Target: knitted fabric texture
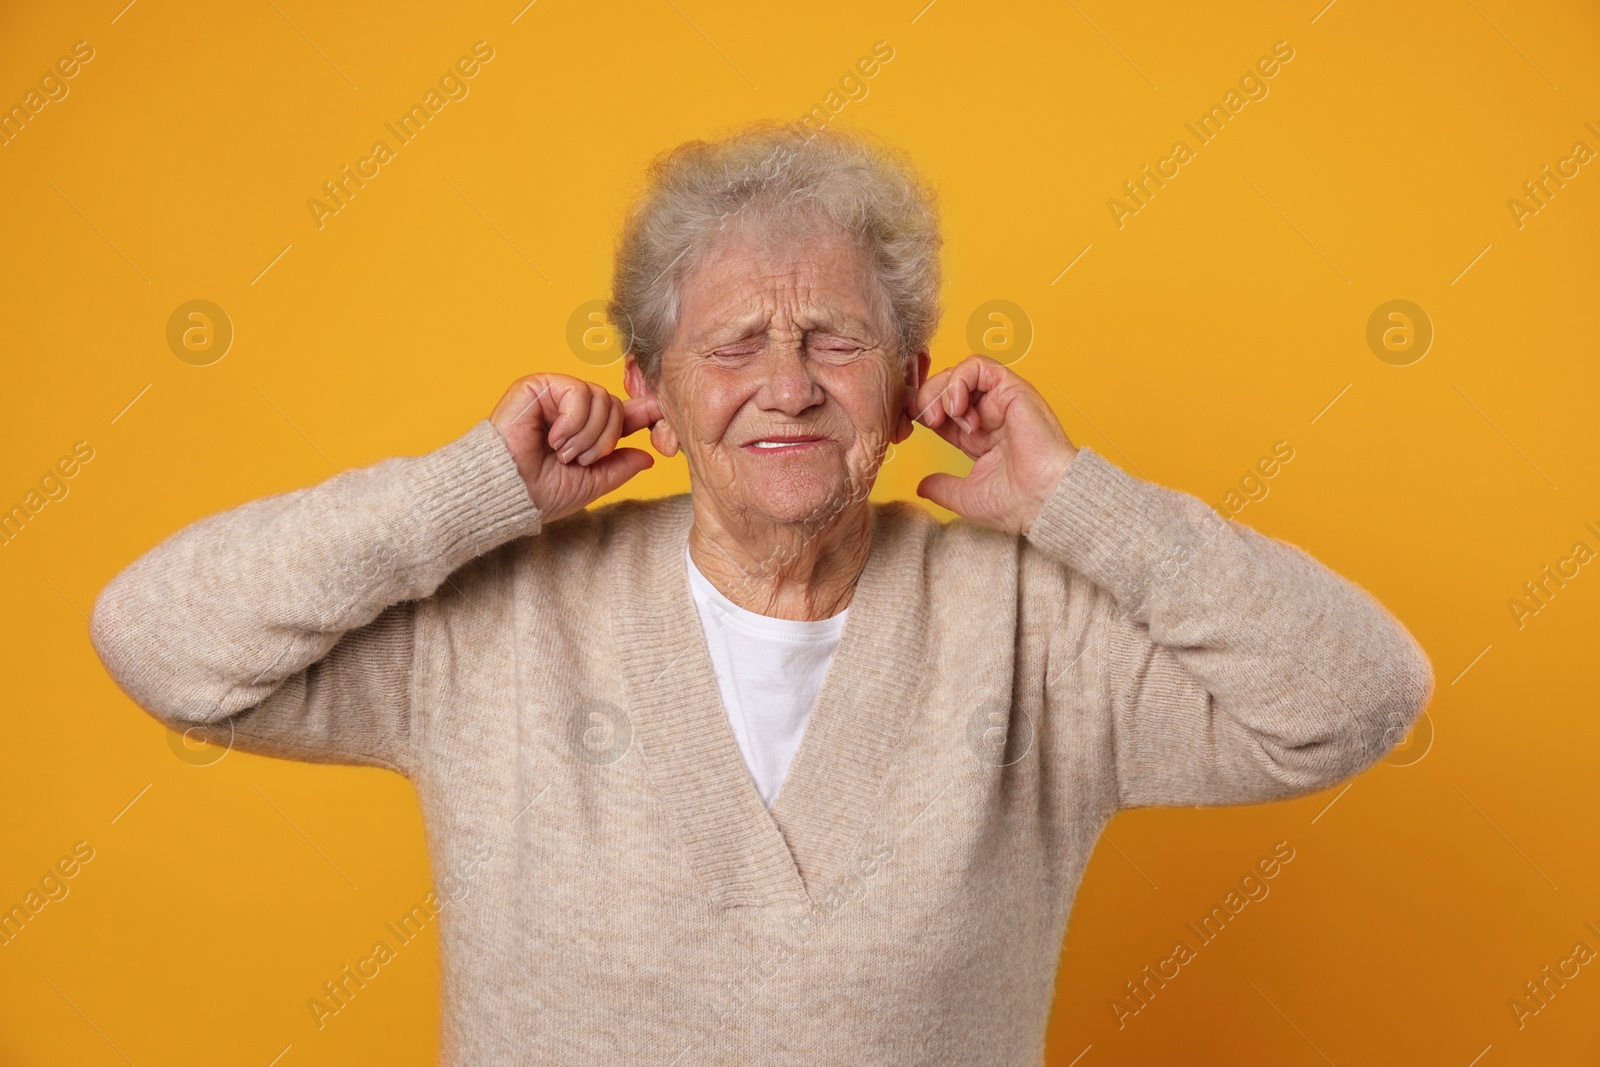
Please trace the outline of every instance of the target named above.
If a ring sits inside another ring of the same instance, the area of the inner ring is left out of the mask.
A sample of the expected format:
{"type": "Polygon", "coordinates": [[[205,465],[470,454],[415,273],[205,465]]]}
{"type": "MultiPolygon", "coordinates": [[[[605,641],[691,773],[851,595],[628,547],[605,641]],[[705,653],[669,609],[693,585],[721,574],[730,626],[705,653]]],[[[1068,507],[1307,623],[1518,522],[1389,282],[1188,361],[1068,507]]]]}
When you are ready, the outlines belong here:
{"type": "Polygon", "coordinates": [[[1286,799],[1329,788],[1369,767],[1401,740],[1433,695],[1433,668],[1417,641],[1370,595],[1294,546],[1224,519],[1195,497],[1133,477],[1082,447],[1025,537],[935,518],[913,502],[872,503],[872,542],[840,642],[781,794],[769,813],[750,780],[722,705],[682,560],[692,516],[690,495],[613,502],[544,524],[495,428],[486,419],[433,453],[392,459],[213,515],[176,532],[116,575],[95,600],[90,637],[109,674],[137,705],[174,730],[212,723],[238,750],[297,760],[388,767],[417,788],[431,864],[459,890],[439,912],[443,1065],[525,1064],[1039,1065],[1069,911],[1101,827],[1124,807],[1229,805],[1286,799]]]}

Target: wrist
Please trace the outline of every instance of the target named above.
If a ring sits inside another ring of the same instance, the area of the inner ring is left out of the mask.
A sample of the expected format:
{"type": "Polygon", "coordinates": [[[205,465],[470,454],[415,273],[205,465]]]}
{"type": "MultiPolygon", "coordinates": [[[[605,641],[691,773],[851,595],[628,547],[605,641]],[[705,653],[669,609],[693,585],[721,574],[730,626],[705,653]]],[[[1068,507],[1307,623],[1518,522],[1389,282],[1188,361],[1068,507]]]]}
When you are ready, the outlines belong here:
{"type": "Polygon", "coordinates": [[[1045,504],[1059,487],[1078,452],[1076,448],[1068,445],[1046,465],[1044,474],[1040,481],[1042,488],[1035,496],[1024,518],[1021,531],[1024,536],[1031,530],[1045,504]]]}

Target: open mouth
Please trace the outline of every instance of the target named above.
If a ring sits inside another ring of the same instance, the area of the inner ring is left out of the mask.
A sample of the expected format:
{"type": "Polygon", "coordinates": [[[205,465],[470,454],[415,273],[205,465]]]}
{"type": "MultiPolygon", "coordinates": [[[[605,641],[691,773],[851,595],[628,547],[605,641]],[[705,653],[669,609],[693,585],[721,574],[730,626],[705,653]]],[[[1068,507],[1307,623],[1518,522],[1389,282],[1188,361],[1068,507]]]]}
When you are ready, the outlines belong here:
{"type": "Polygon", "coordinates": [[[782,435],[751,440],[742,446],[747,451],[775,454],[791,453],[811,450],[826,442],[828,438],[815,435],[782,435]]]}

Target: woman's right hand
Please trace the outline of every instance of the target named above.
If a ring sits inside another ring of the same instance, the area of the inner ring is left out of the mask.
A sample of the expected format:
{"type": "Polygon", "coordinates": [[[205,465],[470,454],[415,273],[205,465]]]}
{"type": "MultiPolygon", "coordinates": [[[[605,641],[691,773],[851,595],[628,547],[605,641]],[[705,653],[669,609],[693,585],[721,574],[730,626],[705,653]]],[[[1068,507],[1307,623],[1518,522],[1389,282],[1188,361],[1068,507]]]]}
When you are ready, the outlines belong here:
{"type": "Polygon", "coordinates": [[[616,448],[620,438],[648,428],[663,416],[657,401],[649,396],[622,400],[598,385],[563,373],[535,373],[516,380],[489,416],[515,460],[533,503],[541,509],[544,524],[577,512],[654,464],[654,456],[640,448],[616,448]]]}

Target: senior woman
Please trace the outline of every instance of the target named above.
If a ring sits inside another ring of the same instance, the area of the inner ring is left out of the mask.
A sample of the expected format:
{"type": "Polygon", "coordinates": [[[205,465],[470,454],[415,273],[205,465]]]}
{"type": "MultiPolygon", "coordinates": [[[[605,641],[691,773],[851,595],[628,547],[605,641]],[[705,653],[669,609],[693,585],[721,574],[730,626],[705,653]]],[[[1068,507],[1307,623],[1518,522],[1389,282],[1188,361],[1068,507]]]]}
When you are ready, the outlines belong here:
{"type": "MultiPolygon", "coordinates": [[[[515,382],[487,419],[430,454],[389,460],[194,522],[131,564],[97,597],[90,632],[107,669],[133,700],[174,730],[200,729],[243,750],[293,759],[390,767],[416,783],[439,889],[444,1064],[1038,1064],[1074,891],[1103,825],[1125,807],[1265,802],[1320,791],[1368,767],[1402,738],[1433,692],[1431,664],[1404,627],[1366,592],[1294,547],[1225,520],[1193,496],[1131,477],[1087,447],[1074,447],[1035,388],[1007,367],[974,356],[929,377],[940,273],[933,199],[899,152],[863,136],[764,123],[713,143],[686,143],[657,162],[618,244],[611,315],[626,337],[625,400],[568,374],[536,373],[515,382]],[[929,474],[918,491],[960,516],[944,524],[915,504],[867,499],[885,454],[920,423],[974,460],[969,475],[929,474]],[[654,462],[620,440],[647,428],[656,453],[687,457],[689,493],[586,507],[654,462]]],[[[385,939],[306,1006],[319,1027],[398,946],[385,939]]]]}

